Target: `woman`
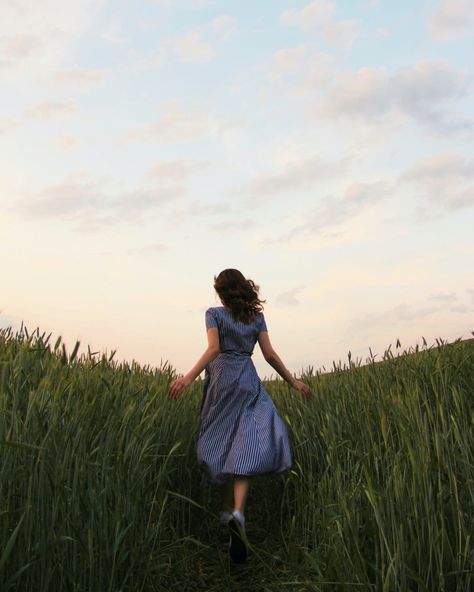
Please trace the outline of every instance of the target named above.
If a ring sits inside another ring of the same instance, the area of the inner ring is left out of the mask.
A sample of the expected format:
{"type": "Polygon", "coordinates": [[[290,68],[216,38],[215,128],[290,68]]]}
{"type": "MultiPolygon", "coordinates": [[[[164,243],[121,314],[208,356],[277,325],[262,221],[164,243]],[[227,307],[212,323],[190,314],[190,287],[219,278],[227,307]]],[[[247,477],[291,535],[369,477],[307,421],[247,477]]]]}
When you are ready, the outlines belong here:
{"type": "Polygon", "coordinates": [[[169,397],[176,398],[205,368],[205,376],[200,416],[200,428],[196,448],[199,463],[203,466],[211,482],[225,485],[224,510],[221,514],[221,521],[229,526],[231,533],[229,549],[231,557],[236,562],[245,561],[247,554],[244,509],[251,476],[283,473],[291,468],[291,454],[287,431],[270,397],[261,383],[251,358],[257,340],[265,359],[291,387],[299,391],[306,400],[311,394],[309,386],[293,377],[271,345],[263,312],[263,301],[258,298],[259,287],[236,269],[225,269],[215,279],[214,287],[224,306],[208,308],[205,315],[208,343],[208,347],[191,370],[184,376],[176,379],[169,385],[169,397]]]}

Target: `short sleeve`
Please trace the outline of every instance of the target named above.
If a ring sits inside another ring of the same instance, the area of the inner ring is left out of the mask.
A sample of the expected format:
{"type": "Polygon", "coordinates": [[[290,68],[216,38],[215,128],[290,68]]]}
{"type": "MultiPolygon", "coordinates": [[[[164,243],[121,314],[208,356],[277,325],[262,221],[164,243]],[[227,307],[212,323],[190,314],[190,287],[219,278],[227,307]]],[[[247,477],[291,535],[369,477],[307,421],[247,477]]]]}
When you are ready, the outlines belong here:
{"type": "Polygon", "coordinates": [[[260,314],[259,325],[259,332],[266,331],[264,332],[268,332],[268,331],[264,315],[263,313],[260,314]]]}
{"type": "Polygon", "coordinates": [[[209,308],[208,310],[207,308],[205,315],[205,319],[206,329],[213,328],[218,328],[216,315],[215,311],[211,308],[209,308]]]}

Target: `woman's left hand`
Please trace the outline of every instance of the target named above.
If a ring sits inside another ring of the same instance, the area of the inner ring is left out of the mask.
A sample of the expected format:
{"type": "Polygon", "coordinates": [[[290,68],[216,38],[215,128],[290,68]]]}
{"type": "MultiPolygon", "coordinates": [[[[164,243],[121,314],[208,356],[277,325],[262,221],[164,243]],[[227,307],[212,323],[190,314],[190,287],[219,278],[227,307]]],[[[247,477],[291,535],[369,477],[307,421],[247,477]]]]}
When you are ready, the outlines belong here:
{"type": "Polygon", "coordinates": [[[179,377],[171,382],[169,386],[168,392],[168,396],[171,400],[179,397],[187,386],[189,385],[189,381],[184,377],[179,377]]]}

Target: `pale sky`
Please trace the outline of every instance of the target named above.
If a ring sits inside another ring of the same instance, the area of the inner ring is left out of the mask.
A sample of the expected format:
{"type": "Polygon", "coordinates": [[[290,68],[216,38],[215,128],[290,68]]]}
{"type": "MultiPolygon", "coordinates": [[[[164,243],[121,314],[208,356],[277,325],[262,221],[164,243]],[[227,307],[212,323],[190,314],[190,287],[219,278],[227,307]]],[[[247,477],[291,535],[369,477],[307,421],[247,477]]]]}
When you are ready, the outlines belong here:
{"type": "MultiPolygon", "coordinates": [[[[166,359],[182,373],[194,364],[206,346],[204,310],[219,303],[212,288],[213,277],[226,267],[237,268],[261,286],[270,338],[285,363],[294,373],[310,365],[331,367],[332,361],[367,356],[369,346],[380,355],[399,338],[404,348],[421,342],[472,336],[474,305],[474,2],[470,0],[287,0],[226,2],[217,0],[0,0],[0,326],[21,326],[62,336],[71,350],[77,338],[83,350],[117,350],[116,358],[157,366],[166,359]]],[[[256,348],[254,359],[261,376],[273,373],[256,348]]]]}

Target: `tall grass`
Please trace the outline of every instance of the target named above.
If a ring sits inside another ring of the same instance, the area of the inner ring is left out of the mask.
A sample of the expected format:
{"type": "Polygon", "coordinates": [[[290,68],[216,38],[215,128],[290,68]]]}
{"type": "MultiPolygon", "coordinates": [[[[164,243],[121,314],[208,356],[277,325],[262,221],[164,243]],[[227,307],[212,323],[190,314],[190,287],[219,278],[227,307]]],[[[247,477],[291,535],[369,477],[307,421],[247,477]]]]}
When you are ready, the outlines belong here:
{"type": "Polygon", "coordinates": [[[115,362],[113,353],[90,352],[77,356],[79,344],[69,354],[59,338],[53,345],[49,336],[23,328],[15,334],[10,328],[0,332],[0,590],[48,591],[254,590],[258,592],[288,590],[467,591],[474,588],[474,341],[438,342],[436,346],[394,357],[389,348],[381,362],[334,364],[332,373],[321,374],[308,367],[305,376],[316,396],[306,404],[280,380],[265,383],[290,432],[294,466],[286,476],[253,479],[248,502],[247,528],[252,547],[248,562],[241,567],[230,564],[227,553],[227,535],[218,524],[219,492],[202,484],[194,453],[201,393],[199,380],[175,402],[168,399],[165,390],[175,371],[166,363],[159,368],[115,362]]]}

